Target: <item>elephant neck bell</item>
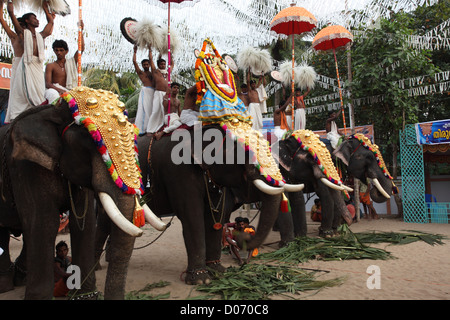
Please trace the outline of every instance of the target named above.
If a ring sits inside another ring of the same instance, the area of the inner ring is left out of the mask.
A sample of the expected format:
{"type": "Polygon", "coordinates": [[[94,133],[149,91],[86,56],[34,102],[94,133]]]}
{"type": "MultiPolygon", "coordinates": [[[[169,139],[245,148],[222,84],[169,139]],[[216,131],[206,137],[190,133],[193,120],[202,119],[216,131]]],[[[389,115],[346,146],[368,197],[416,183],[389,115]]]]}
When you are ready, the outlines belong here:
{"type": "Polygon", "coordinates": [[[124,103],[119,100],[117,95],[109,91],[101,90],[97,90],[85,87],[76,87],[62,97],[69,103],[75,122],[79,125],[83,125],[91,134],[112,178],[125,194],[142,194],[143,190],[142,185],[142,181],[137,159],[137,150],[135,146],[136,138],[136,127],[128,121],[124,103]]]}

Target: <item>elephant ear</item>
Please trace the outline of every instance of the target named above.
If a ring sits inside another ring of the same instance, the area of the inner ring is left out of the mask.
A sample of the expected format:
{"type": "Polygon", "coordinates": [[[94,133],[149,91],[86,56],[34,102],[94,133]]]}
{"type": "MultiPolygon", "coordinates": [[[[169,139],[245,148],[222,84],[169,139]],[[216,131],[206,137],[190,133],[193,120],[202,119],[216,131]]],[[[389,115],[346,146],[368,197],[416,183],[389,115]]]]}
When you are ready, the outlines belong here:
{"type": "Polygon", "coordinates": [[[349,140],[345,140],[334,152],[333,150],[333,155],[334,155],[339,159],[347,166],[349,165],[349,160],[351,156],[351,144],[349,140]]]}
{"type": "Polygon", "coordinates": [[[54,170],[58,163],[62,148],[62,138],[60,132],[60,128],[70,124],[72,120],[68,108],[61,106],[57,107],[51,105],[42,107],[37,110],[26,111],[20,115],[12,122],[10,130],[10,141],[12,149],[11,154],[12,161],[24,160],[33,162],[49,170],[54,170]]]}
{"type": "Polygon", "coordinates": [[[278,152],[273,152],[274,157],[285,170],[290,171],[293,159],[296,152],[299,148],[298,143],[292,135],[286,139],[278,141],[272,146],[272,150],[276,150],[276,147],[278,147],[278,152]]]}

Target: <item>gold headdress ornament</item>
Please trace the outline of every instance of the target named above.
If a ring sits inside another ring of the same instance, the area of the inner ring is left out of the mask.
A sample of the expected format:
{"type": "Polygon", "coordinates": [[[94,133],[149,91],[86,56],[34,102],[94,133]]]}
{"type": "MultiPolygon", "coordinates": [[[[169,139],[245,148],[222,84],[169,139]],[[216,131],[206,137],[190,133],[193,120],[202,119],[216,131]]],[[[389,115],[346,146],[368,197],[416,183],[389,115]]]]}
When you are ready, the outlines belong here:
{"type": "MultiPolygon", "coordinates": [[[[76,123],[85,127],[91,135],[113,180],[123,193],[130,194],[142,195],[144,191],[138,159],[138,154],[136,141],[138,130],[135,125],[129,122],[125,113],[125,104],[119,100],[118,96],[109,91],[101,90],[96,90],[86,87],[77,87],[61,96],[68,104],[76,123]]],[[[139,217],[141,221],[136,225],[143,225],[143,215],[139,217]]]]}

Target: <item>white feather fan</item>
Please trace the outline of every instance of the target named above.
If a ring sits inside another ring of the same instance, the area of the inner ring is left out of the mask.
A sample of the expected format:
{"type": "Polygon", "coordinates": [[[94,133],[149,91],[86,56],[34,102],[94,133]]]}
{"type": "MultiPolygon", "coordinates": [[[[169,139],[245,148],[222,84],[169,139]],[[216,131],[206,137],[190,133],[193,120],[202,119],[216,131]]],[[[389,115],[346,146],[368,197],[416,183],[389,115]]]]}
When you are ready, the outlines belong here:
{"type": "MultiPolygon", "coordinates": [[[[282,80],[282,84],[286,87],[290,87],[292,79],[292,61],[287,61],[286,59],[280,66],[279,72],[280,72],[282,80]]],[[[294,71],[297,66],[294,63],[294,71]]],[[[295,74],[294,76],[294,83],[295,81],[295,74]]]]}
{"type": "MultiPolygon", "coordinates": [[[[171,29],[170,36],[170,40],[171,50],[172,54],[174,54],[179,50],[180,46],[180,42],[177,33],[172,30],[171,29]]],[[[161,30],[163,45],[160,52],[162,54],[168,54],[168,29],[161,30]]]]}
{"type": "Polygon", "coordinates": [[[252,73],[256,75],[260,75],[265,74],[272,71],[272,59],[268,50],[263,49],[259,49],[251,47],[247,47],[238,53],[237,57],[238,63],[238,67],[243,70],[247,70],[250,69],[252,73]]]}
{"type": "MultiPolygon", "coordinates": [[[[43,11],[43,6],[44,2],[47,2],[51,12],[62,16],[69,15],[71,11],[69,4],[64,0],[14,0],[14,6],[26,6],[30,7],[31,11],[36,13],[43,11]]],[[[4,3],[7,0],[3,0],[4,3]]]]}
{"type": "Polygon", "coordinates": [[[295,82],[299,88],[303,90],[310,89],[314,89],[316,80],[317,79],[317,75],[313,67],[309,66],[305,64],[303,64],[295,68],[295,82]]]}
{"type": "Polygon", "coordinates": [[[139,47],[143,49],[147,49],[149,45],[150,45],[158,51],[160,52],[164,49],[163,29],[159,26],[153,23],[152,21],[144,19],[145,20],[139,21],[136,25],[136,43],[139,47]]]}

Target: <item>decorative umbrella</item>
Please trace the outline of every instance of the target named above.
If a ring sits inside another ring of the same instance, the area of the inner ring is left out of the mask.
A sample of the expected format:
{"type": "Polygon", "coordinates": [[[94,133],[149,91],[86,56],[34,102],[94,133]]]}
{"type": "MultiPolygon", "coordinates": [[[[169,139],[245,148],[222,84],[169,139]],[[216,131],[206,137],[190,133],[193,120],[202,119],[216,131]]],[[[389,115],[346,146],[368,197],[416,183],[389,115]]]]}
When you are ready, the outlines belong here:
{"type": "MultiPolygon", "coordinates": [[[[191,2],[192,5],[201,0],[158,0],[164,4],[167,4],[168,12],[168,81],[169,87],[171,84],[171,54],[170,23],[170,15],[171,3],[173,3],[176,5],[181,6],[181,3],[186,2],[191,2]]],[[[168,112],[170,115],[171,101],[171,97],[169,94],[168,101],[168,112]]],[[[169,117],[169,121],[170,123],[170,119],[169,117]]]]}
{"type": "MultiPolygon", "coordinates": [[[[292,106],[294,106],[294,94],[295,62],[295,53],[294,51],[295,35],[304,33],[310,31],[316,27],[317,21],[315,17],[310,12],[303,8],[295,6],[295,3],[292,3],[291,6],[280,11],[273,19],[270,24],[270,30],[271,30],[279,34],[290,35],[292,36],[292,77],[291,81],[292,99],[292,106]]],[[[294,127],[294,108],[292,108],[292,130],[294,127]]]]}
{"type": "Polygon", "coordinates": [[[82,34],[83,30],[81,25],[82,15],[82,0],[79,0],[79,16],[78,29],[79,27],[78,34],[78,60],[77,64],[78,70],[78,86],[81,86],[82,72],[81,60],[82,52],[82,34]]]}
{"type": "Polygon", "coordinates": [[[324,51],[333,50],[337,75],[339,92],[344,126],[344,131],[346,135],[346,124],[343,103],[340,81],[337,58],[336,57],[336,49],[344,46],[349,43],[353,41],[353,35],[345,28],[339,25],[333,25],[326,27],[316,34],[313,40],[312,45],[314,49],[324,51]]]}

